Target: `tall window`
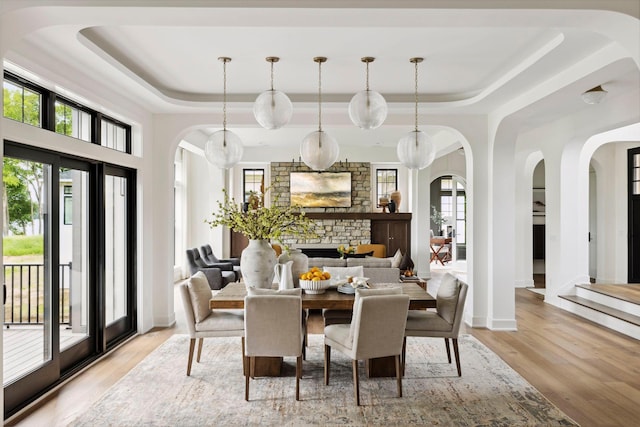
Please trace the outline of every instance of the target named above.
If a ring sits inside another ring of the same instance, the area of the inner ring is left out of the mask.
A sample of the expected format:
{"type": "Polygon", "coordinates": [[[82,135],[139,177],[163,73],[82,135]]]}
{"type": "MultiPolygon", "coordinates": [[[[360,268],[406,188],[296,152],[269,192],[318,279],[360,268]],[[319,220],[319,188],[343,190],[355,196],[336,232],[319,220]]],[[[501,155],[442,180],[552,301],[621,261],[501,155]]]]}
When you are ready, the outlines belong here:
{"type": "Polygon", "coordinates": [[[55,101],[55,132],[61,134],[86,141],[91,142],[91,114],[66,103],[59,101],[55,101]]]}
{"type": "Polygon", "coordinates": [[[397,191],[397,176],[398,174],[397,169],[376,169],[376,203],[382,197],[388,197],[391,192],[397,191]]]}
{"type": "Polygon", "coordinates": [[[440,211],[443,217],[446,219],[448,228],[453,226],[453,221],[455,221],[456,241],[459,244],[466,244],[466,196],[463,184],[450,178],[442,178],[440,185],[440,211]],[[454,190],[455,183],[455,192],[454,190]],[[455,205],[454,203],[455,196],[455,205]]]}
{"type": "Polygon", "coordinates": [[[264,189],[264,169],[243,169],[243,199],[245,203],[248,203],[251,192],[259,193],[263,193],[264,189]]]}
{"type": "Polygon", "coordinates": [[[42,95],[36,91],[32,90],[17,82],[4,80],[3,83],[3,99],[4,103],[3,116],[24,123],[39,127],[41,127],[41,111],[42,95]]]}

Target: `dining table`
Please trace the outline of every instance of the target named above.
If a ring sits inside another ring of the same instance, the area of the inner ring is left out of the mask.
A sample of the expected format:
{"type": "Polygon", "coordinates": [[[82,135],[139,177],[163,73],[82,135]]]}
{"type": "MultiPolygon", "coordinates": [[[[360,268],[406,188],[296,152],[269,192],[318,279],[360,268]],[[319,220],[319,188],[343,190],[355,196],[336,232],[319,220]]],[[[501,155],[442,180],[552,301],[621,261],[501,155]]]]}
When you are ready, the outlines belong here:
{"type": "MultiPolygon", "coordinates": [[[[320,294],[308,294],[303,291],[302,298],[302,309],[327,309],[352,310],[355,297],[355,294],[338,292],[337,287],[331,287],[320,294]]],[[[413,310],[435,308],[437,300],[416,282],[405,282],[403,283],[389,283],[369,284],[370,288],[376,289],[402,286],[402,293],[410,296],[409,309],[413,310]]],[[[247,293],[246,287],[243,282],[235,282],[229,284],[215,294],[210,301],[210,309],[244,309],[244,299],[247,293]]],[[[395,376],[395,367],[394,356],[386,358],[372,359],[366,362],[368,375],[372,377],[395,376]]],[[[254,376],[275,376],[280,375],[280,366],[283,358],[257,358],[254,369],[250,375],[254,376]]],[[[277,290],[277,283],[272,287],[277,290]]]]}

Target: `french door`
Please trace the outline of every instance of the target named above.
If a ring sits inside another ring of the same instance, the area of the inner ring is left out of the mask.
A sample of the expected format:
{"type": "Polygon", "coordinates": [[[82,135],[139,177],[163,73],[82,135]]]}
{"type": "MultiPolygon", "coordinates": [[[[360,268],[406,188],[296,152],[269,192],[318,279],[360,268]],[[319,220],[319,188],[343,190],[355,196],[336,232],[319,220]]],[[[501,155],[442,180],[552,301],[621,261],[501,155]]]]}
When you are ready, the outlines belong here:
{"type": "Polygon", "coordinates": [[[628,149],[628,170],[629,184],[628,192],[629,196],[628,203],[628,276],[628,283],[640,283],[640,148],[628,149]]]}
{"type": "Polygon", "coordinates": [[[5,419],[88,362],[106,351],[112,345],[135,331],[135,318],[133,262],[133,207],[131,185],[134,179],[131,172],[98,163],[71,158],[55,153],[6,142],[4,150],[5,222],[3,232],[3,251],[4,281],[7,288],[3,340],[3,375],[5,419]]]}

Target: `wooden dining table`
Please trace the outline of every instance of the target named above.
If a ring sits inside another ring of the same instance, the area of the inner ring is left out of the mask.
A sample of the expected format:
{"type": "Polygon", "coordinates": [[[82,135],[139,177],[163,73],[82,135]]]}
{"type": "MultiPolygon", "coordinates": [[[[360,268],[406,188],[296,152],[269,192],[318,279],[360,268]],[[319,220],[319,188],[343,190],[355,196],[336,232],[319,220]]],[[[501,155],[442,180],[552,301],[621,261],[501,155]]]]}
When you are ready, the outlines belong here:
{"type": "MultiPolygon", "coordinates": [[[[329,309],[352,310],[355,297],[355,294],[346,294],[338,292],[336,288],[330,288],[321,294],[308,294],[303,292],[302,299],[302,309],[329,309]]],[[[371,284],[370,287],[375,289],[402,286],[402,292],[410,297],[409,310],[436,308],[436,299],[418,284],[405,282],[403,283],[393,283],[371,284]]],[[[247,293],[245,283],[235,282],[227,285],[210,300],[210,309],[244,309],[244,299],[247,293]]],[[[369,377],[395,376],[395,366],[394,357],[386,358],[372,359],[366,362],[369,377]]],[[[280,375],[280,368],[283,358],[257,358],[251,376],[275,376],[280,375]]]]}

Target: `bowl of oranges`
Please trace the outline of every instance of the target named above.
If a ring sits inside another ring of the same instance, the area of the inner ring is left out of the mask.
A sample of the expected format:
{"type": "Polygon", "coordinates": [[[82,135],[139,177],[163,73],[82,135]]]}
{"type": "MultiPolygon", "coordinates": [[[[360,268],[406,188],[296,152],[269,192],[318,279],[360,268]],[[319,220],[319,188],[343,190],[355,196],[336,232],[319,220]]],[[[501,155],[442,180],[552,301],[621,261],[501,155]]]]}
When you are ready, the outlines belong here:
{"type": "Polygon", "coordinates": [[[306,272],[300,274],[300,287],[308,294],[320,294],[324,293],[331,283],[330,279],[331,277],[330,273],[323,271],[317,267],[313,267],[306,272]]]}

